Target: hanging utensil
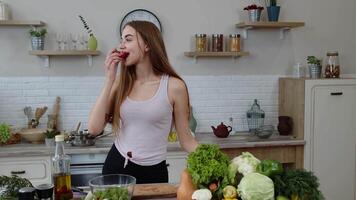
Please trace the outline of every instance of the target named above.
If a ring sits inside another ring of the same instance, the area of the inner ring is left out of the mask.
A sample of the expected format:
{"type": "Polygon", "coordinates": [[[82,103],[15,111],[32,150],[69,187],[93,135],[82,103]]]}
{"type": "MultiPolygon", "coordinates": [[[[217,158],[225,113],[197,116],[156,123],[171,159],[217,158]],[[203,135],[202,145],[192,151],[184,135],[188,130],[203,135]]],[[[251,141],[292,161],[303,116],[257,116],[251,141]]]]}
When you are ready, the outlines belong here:
{"type": "Polygon", "coordinates": [[[31,106],[26,106],[24,109],[24,113],[26,116],[28,120],[28,128],[30,128],[31,124],[32,114],[32,110],[31,106]]]}
{"type": "Polygon", "coordinates": [[[42,107],[36,108],[35,115],[35,119],[33,119],[31,120],[31,124],[32,128],[36,128],[38,126],[40,118],[44,115],[47,110],[47,106],[43,106],[45,107],[40,108],[42,107]]]}

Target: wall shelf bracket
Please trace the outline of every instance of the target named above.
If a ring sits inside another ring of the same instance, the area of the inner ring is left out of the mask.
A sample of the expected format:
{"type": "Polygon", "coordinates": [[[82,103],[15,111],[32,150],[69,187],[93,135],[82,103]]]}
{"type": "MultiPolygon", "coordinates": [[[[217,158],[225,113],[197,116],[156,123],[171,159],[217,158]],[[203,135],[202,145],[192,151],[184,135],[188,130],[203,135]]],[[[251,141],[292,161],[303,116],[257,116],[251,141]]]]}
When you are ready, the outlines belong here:
{"type": "Polygon", "coordinates": [[[248,30],[254,28],[251,26],[246,26],[248,27],[244,27],[243,30],[243,38],[246,39],[248,38],[248,30]]]}
{"type": "Polygon", "coordinates": [[[47,56],[43,55],[45,56],[40,56],[40,57],[43,61],[43,63],[44,67],[49,68],[50,66],[50,60],[49,56],[47,56]]]}
{"type": "Polygon", "coordinates": [[[284,28],[280,28],[280,39],[284,39],[285,35],[285,32],[291,29],[290,27],[282,27],[284,28]]]}

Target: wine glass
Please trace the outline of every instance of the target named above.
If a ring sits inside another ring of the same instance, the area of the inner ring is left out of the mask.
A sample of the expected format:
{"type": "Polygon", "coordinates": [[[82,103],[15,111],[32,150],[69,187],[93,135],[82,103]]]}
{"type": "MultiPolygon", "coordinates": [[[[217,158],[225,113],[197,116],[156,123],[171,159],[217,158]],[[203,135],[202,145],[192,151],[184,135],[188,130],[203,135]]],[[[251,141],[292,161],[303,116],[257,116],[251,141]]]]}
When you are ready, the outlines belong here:
{"type": "Polygon", "coordinates": [[[85,35],[81,34],[80,33],[79,40],[81,47],[80,49],[82,50],[86,50],[87,48],[86,49],[86,44],[85,35]]]}
{"type": "Polygon", "coordinates": [[[77,34],[70,34],[70,36],[73,46],[73,50],[77,50],[78,46],[77,48],[77,43],[79,39],[79,35],[77,34]]]}
{"type": "Polygon", "coordinates": [[[68,50],[68,45],[69,37],[67,33],[63,33],[62,37],[63,35],[63,50],[68,50]]]}
{"type": "Polygon", "coordinates": [[[87,50],[88,48],[88,42],[89,38],[87,34],[83,34],[82,37],[83,45],[83,49],[87,50]]]}
{"type": "Polygon", "coordinates": [[[56,37],[57,47],[58,50],[63,50],[62,45],[63,39],[63,35],[60,33],[56,33],[56,37]]]}

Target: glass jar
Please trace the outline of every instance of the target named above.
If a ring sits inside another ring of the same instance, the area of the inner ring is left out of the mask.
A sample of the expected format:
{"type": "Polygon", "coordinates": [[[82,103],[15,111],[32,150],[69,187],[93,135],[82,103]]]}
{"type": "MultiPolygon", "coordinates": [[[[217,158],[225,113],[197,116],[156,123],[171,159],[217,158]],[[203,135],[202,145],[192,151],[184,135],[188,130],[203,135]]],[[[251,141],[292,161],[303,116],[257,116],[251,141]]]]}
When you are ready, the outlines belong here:
{"type": "Polygon", "coordinates": [[[240,34],[230,34],[229,37],[229,51],[234,52],[240,52],[240,34]]]}
{"type": "Polygon", "coordinates": [[[325,71],[325,78],[339,78],[340,76],[340,69],[338,53],[337,51],[329,51],[331,52],[327,52],[326,64],[325,71]]]}
{"type": "Polygon", "coordinates": [[[215,52],[222,52],[223,50],[223,42],[224,44],[223,34],[213,34],[212,37],[212,43],[211,41],[212,47],[212,51],[215,52]]]}
{"type": "Polygon", "coordinates": [[[298,78],[306,77],[305,76],[305,67],[299,62],[297,62],[293,67],[293,77],[298,78]]]}
{"type": "Polygon", "coordinates": [[[263,125],[264,125],[265,112],[261,109],[259,103],[258,105],[257,99],[255,99],[253,105],[252,105],[250,110],[247,111],[247,120],[250,133],[251,132],[255,132],[257,128],[258,128],[263,125]]]}
{"type": "Polygon", "coordinates": [[[208,51],[207,36],[206,34],[197,34],[195,35],[196,41],[196,51],[200,52],[204,52],[208,51]]]}

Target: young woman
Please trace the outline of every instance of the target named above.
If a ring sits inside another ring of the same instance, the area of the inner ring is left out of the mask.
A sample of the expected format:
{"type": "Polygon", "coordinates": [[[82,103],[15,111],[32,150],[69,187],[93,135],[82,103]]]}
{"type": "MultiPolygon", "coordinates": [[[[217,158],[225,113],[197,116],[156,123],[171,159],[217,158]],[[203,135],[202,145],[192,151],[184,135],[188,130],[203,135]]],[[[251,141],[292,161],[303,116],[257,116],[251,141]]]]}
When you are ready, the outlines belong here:
{"type": "Polygon", "coordinates": [[[106,159],[103,169],[103,174],[128,174],[133,176],[137,179],[137,183],[149,183],[168,182],[168,173],[165,161],[167,150],[167,137],[173,125],[175,126],[181,146],[185,151],[190,152],[196,148],[197,143],[190,133],[189,124],[190,105],[188,91],[185,83],[174,70],[169,62],[161,34],[154,24],[146,21],[132,21],[127,24],[122,32],[122,39],[118,50],[114,49],[109,52],[105,61],[105,70],[106,78],[104,86],[89,116],[89,132],[96,135],[102,131],[111,117],[113,130],[116,134],[116,139],[106,159]],[[117,70],[119,62],[121,64],[120,71],[117,76],[117,70]],[[121,55],[127,53],[129,55],[125,58],[121,55]]]}

